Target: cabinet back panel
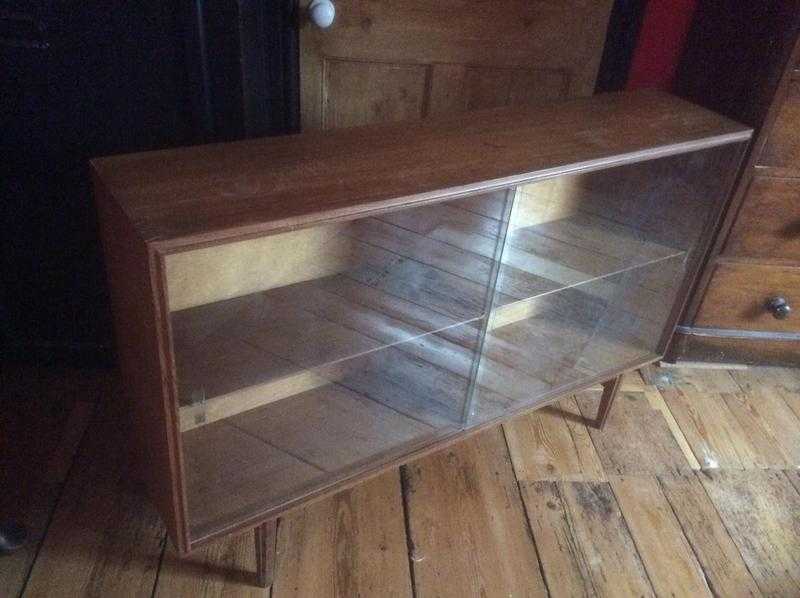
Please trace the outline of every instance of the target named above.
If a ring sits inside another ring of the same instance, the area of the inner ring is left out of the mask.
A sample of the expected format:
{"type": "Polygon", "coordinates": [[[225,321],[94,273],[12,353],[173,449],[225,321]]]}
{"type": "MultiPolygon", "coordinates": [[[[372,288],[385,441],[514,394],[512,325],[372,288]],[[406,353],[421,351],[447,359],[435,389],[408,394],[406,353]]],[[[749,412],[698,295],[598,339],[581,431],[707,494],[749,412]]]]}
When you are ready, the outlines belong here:
{"type": "Polygon", "coordinates": [[[350,249],[348,239],[342,232],[344,223],[310,228],[167,255],[165,261],[170,311],[177,311],[334,274],[346,269],[350,249]]]}

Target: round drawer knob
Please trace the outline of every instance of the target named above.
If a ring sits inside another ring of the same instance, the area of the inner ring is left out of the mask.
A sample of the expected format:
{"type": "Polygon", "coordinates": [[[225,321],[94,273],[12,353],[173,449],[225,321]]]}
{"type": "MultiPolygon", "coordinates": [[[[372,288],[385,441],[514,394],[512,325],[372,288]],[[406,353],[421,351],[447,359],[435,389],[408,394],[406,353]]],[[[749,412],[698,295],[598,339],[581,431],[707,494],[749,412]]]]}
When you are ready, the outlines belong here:
{"type": "Polygon", "coordinates": [[[308,7],[309,16],[311,21],[321,29],[325,29],[331,26],[334,22],[336,10],[332,0],[312,0],[308,7]]]}
{"type": "Polygon", "coordinates": [[[772,314],[774,318],[781,320],[788,318],[792,311],[792,309],[787,300],[783,297],[773,297],[767,303],[767,308],[772,314]]]}

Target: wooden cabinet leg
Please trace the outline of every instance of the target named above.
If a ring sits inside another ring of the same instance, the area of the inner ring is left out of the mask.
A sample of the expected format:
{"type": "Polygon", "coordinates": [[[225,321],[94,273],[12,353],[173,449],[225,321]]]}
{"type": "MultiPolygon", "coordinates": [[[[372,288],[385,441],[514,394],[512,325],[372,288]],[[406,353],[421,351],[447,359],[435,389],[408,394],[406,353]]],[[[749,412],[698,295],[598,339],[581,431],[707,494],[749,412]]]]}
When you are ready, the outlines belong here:
{"type": "Polygon", "coordinates": [[[613,379],[603,383],[603,391],[596,419],[593,423],[593,426],[598,429],[603,429],[613,403],[618,393],[621,384],[622,376],[620,375],[613,379]]]}
{"type": "Polygon", "coordinates": [[[272,584],[274,572],[275,559],[276,529],[277,519],[264,523],[254,529],[257,576],[257,585],[264,588],[268,587],[272,584]]]}

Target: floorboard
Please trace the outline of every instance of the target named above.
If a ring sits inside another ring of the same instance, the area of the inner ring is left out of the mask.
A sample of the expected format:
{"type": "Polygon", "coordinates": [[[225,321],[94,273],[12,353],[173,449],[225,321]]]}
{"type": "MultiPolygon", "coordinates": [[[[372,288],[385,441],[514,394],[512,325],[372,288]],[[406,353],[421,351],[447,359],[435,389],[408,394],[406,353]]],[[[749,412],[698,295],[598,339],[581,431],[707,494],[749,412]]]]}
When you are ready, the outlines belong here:
{"type": "Polygon", "coordinates": [[[148,596],[152,593],[166,536],[163,525],[154,510],[138,491],[129,471],[125,443],[119,441],[123,431],[118,406],[122,403],[112,395],[102,396],[75,460],[31,572],[24,593],[25,597],[80,596],[113,596],[122,598],[148,596]]]}
{"type": "Polygon", "coordinates": [[[591,438],[585,426],[580,420],[581,416],[574,398],[570,397],[552,405],[514,419],[502,425],[504,430],[517,479],[522,482],[552,480],[583,481],[605,481],[605,474],[591,438]]]}
{"type": "Polygon", "coordinates": [[[188,557],[180,558],[173,546],[168,542],[159,572],[154,598],[171,598],[182,596],[201,598],[269,598],[269,591],[256,586],[256,572],[253,533],[240,534],[200,548],[188,557]]]}
{"type": "Polygon", "coordinates": [[[275,579],[273,585],[273,596],[283,598],[291,597],[340,598],[379,596],[390,598],[411,597],[412,589],[399,472],[394,470],[335,496],[313,504],[280,520],[278,531],[275,579]]]}
{"type": "Polygon", "coordinates": [[[608,483],[565,482],[560,484],[564,504],[578,545],[587,564],[592,585],[599,596],[654,596],[654,592],[646,571],[618,504],[608,483]]]}
{"type": "Polygon", "coordinates": [[[762,592],[766,595],[777,596],[796,596],[800,594],[800,496],[785,475],[778,471],[709,471],[699,476],[702,482],[762,592]]]}
{"type": "MultiPolygon", "coordinates": [[[[603,430],[588,428],[606,475],[648,475],[689,470],[691,466],[684,456],[679,445],[671,433],[668,425],[658,410],[652,408],[643,392],[629,392],[621,390],[603,430]]],[[[596,414],[599,396],[583,393],[577,398],[582,416],[592,421],[596,414]]]]}
{"type": "Polygon", "coordinates": [[[543,573],[552,595],[561,595],[573,597],[588,597],[597,595],[585,554],[579,545],[565,504],[562,498],[559,483],[554,481],[525,481],[519,483],[531,528],[536,544],[543,573]]]}
{"type": "MultiPolygon", "coordinates": [[[[259,596],[273,598],[477,596],[770,596],[796,598],[800,587],[800,373],[778,368],[723,370],[658,368],[645,381],[637,375],[624,376],[620,396],[603,431],[586,426],[598,406],[599,387],[518,418],[281,518],[278,527],[275,577],[271,591],[255,587],[255,554],[252,533],[209,544],[187,558],[179,558],[156,515],[143,498],[129,471],[121,434],[125,426],[112,375],[19,368],[16,387],[3,378],[6,404],[26,409],[4,409],[0,438],[18,435],[21,441],[4,446],[2,512],[28,523],[32,538],[24,550],[0,560],[0,594],[12,596],[259,596]]],[[[239,444],[223,443],[245,467],[266,468],[258,435],[268,438],[282,462],[299,457],[309,478],[358,458],[383,442],[392,443],[427,433],[425,422],[408,422],[404,414],[340,386],[343,396],[327,402],[320,389],[307,389],[296,413],[280,402],[262,406],[264,417],[208,423],[192,431],[215,432],[221,423],[239,444]],[[333,446],[333,429],[357,420],[368,411],[382,412],[376,427],[346,446],[333,446]],[[315,434],[311,445],[289,435],[277,435],[274,418],[300,417],[315,434]]],[[[451,363],[436,366],[460,376],[459,352],[470,340],[458,333],[429,337],[403,354],[420,359],[447,348],[451,363]]],[[[386,309],[398,336],[436,325],[437,315],[409,311],[397,300],[386,309]]],[[[253,501],[276,489],[266,470],[263,482],[247,488],[253,501]]],[[[502,369],[495,365],[483,378],[508,396],[502,369]]],[[[397,389],[383,400],[412,401],[397,389]]],[[[443,239],[457,240],[459,231],[438,229],[443,239]]],[[[204,466],[226,458],[213,449],[204,466]]],[[[335,288],[344,297],[353,290],[350,281],[335,288]]],[[[363,293],[364,301],[380,300],[378,294],[363,293]]],[[[206,333],[225,325],[222,316],[206,333]]]]}
{"type": "Polygon", "coordinates": [[[656,593],[660,596],[673,596],[712,597],[711,593],[699,563],[655,477],[651,476],[635,477],[611,477],[610,483],[656,593]]]}
{"type": "Polygon", "coordinates": [[[685,535],[702,567],[709,586],[716,596],[762,596],[760,591],[718,512],[711,501],[698,477],[705,474],[690,473],[677,476],[660,476],[659,480],[662,490],[678,520],[685,535]]]}
{"type": "Polygon", "coordinates": [[[451,448],[412,463],[404,468],[404,497],[406,503],[416,595],[460,598],[464,596],[546,596],[547,592],[540,571],[535,546],[529,531],[516,480],[501,429],[497,427],[469,439],[451,448]]]}
{"type": "Polygon", "coordinates": [[[2,376],[3,404],[0,432],[0,452],[2,459],[0,470],[0,513],[4,519],[14,520],[25,525],[28,531],[28,542],[20,551],[0,558],[0,588],[4,588],[12,595],[17,595],[25,585],[65,481],[71,468],[73,459],[92,414],[96,398],[110,381],[108,375],[59,369],[50,371],[28,367],[12,372],[5,369],[2,376]],[[10,408],[16,404],[25,404],[24,411],[10,408]]]}

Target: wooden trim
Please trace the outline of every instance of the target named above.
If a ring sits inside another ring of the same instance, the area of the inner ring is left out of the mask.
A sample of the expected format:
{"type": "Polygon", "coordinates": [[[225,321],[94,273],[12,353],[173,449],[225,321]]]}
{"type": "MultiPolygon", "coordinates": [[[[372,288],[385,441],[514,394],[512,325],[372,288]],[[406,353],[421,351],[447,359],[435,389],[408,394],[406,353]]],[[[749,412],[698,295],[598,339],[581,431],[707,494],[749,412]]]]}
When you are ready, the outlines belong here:
{"type": "Polygon", "coordinates": [[[688,326],[680,326],[676,328],[676,334],[681,334],[690,336],[756,340],[795,341],[800,341],[800,332],[784,332],[753,330],[727,329],[719,328],[688,326]]]}
{"type": "Polygon", "coordinates": [[[666,357],[667,362],[679,364],[689,362],[693,363],[716,364],[727,367],[733,366],[778,365],[790,367],[800,367],[800,340],[749,338],[731,338],[720,336],[704,336],[679,332],[675,336],[673,353],[666,357]]]}
{"type": "Polygon", "coordinates": [[[163,315],[158,312],[164,301],[160,295],[158,260],[138,237],[125,216],[110,196],[102,181],[95,177],[94,185],[107,273],[110,284],[119,364],[126,382],[131,416],[128,442],[137,455],[135,462],[141,467],[140,476],[146,481],[150,497],[163,517],[170,536],[180,551],[185,553],[189,543],[188,530],[185,525],[185,501],[182,501],[180,454],[172,413],[174,409],[166,380],[170,369],[168,340],[163,333],[163,315]]]}
{"type": "Polygon", "coordinates": [[[694,249],[687,270],[687,274],[682,284],[677,301],[669,318],[663,335],[659,342],[659,351],[665,354],[669,352],[676,325],[687,318],[686,313],[697,308],[691,303],[698,294],[698,288],[707,281],[703,280],[704,273],[709,270],[711,245],[714,233],[721,225],[726,208],[726,203],[730,198],[738,179],[739,168],[746,154],[747,146],[742,146],[739,151],[739,155],[735,158],[737,168],[731,167],[727,182],[720,191],[720,196],[709,216],[701,234],[701,240],[694,249]]]}
{"type": "Polygon", "coordinates": [[[173,503],[184,524],[175,532],[183,535],[175,544],[180,554],[184,555],[188,553],[191,540],[189,526],[185,524],[188,520],[188,501],[184,482],[186,478],[180,421],[178,410],[178,394],[174,353],[174,347],[167,291],[166,268],[164,256],[150,249],[151,277],[155,296],[157,332],[159,343],[159,357],[161,364],[164,403],[165,425],[172,454],[171,464],[173,478],[173,503]]]}
{"type": "Polygon", "coordinates": [[[150,244],[161,253],[166,254],[245,240],[268,234],[275,234],[356,219],[376,216],[398,209],[409,209],[482,193],[492,192],[512,186],[526,185],[561,176],[587,173],[622,166],[748,141],[751,134],[750,130],[708,138],[709,143],[701,142],[690,142],[665,146],[655,149],[633,152],[619,156],[575,163],[548,169],[528,172],[517,175],[410,196],[395,197],[389,200],[373,202],[367,207],[360,206],[329,211],[324,214],[276,221],[237,228],[210,236],[206,234],[189,236],[174,240],[154,240],[150,244]]]}
{"type": "Polygon", "coordinates": [[[142,236],[161,252],[362,216],[401,206],[408,207],[558,176],[619,166],[749,140],[751,130],[705,110],[660,93],[612,94],[542,106],[487,110],[421,122],[371,126],[107,158],[92,161],[142,236]],[[439,160],[435,167],[417,157],[447,146],[446,160],[439,160]],[[370,170],[364,170],[364,154],[370,154],[370,170]],[[296,186],[287,185],[288,180],[297,180],[296,186]]]}

